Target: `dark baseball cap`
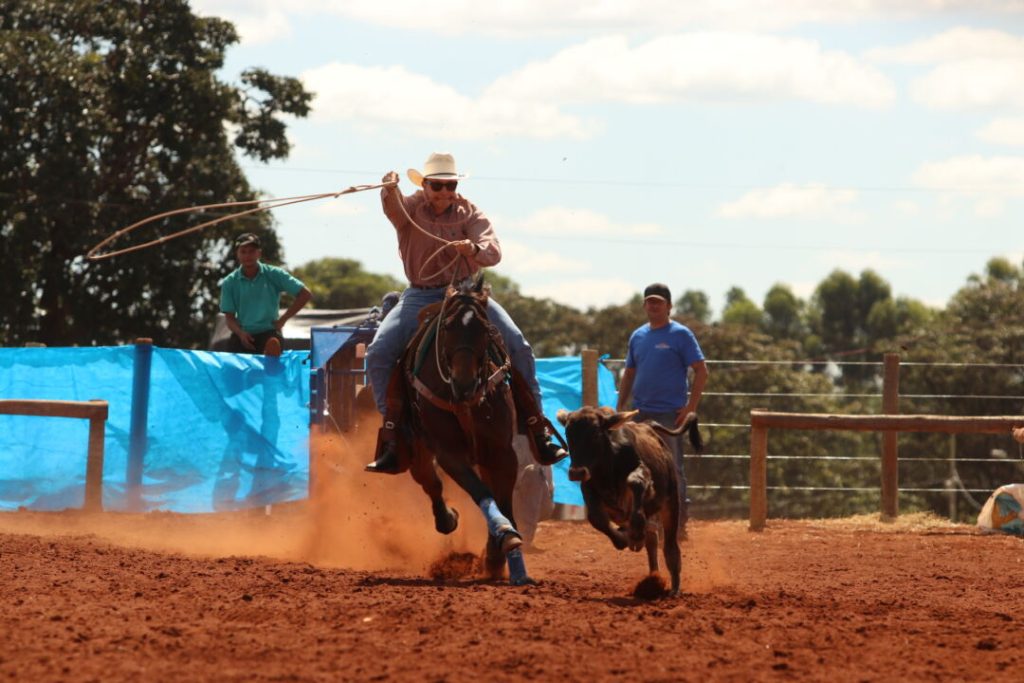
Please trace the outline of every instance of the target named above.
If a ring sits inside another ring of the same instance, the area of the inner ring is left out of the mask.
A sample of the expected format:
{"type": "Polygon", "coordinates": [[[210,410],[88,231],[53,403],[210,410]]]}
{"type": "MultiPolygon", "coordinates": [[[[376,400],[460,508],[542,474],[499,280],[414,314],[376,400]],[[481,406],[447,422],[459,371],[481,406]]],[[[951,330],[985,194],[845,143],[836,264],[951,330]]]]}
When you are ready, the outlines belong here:
{"type": "Polygon", "coordinates": [[[653,297],[660,298],[670,304],[672,301],[669,288],[665,284],[659,283],[655,283],[646,287],[644,291],[644,300],[653,297]]]}
{"type": "Polygon", "coordinates": [[[253,245],[257,248],[261,248],[261,242],[258,236],[253,233],[243,233],[236,238],[234,242],[235,249],[247,245],[253,245]]]}

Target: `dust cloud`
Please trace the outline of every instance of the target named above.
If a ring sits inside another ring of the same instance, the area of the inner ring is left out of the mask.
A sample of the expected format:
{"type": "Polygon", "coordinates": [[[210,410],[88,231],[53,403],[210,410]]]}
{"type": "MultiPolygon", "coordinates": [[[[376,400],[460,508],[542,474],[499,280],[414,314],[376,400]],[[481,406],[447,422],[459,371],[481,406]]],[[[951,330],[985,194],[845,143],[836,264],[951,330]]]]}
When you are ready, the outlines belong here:
{"type": "Polygon", "coordinates": [[[27,534],[49,537],[92,537],[120,546],[198,557],[261,556],[288,561],[307,562],[316,566],[360,570],[390,570],[422,576],[434,562],[457,553],[482,554],[487,535],[486,525],[474,502],[450,480],[445,480],[445,499],[460,512],[459,528],[447,537],[435,531],[428,497],[408,473],[389,475],[364,473],[363,466],[372,459],[375,435],[354,433],[350,438],[340,435],[314,435],[310,444],[313,485],[310,500],[239,512],[197,515],[157,512],[143,514],[22,511],[0,515],[0,532],[27,534]]]}

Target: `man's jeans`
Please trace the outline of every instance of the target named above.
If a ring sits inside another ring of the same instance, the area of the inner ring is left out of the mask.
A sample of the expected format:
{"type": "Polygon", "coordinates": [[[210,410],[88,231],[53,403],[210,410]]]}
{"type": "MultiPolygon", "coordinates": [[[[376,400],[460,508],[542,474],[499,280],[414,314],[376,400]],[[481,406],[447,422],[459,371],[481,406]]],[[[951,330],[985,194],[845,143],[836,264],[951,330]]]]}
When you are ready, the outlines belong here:
{"type": "MultiPolygon", "coordinates": [[[[420,289],[410,287],[403,291],[398,302],[384,318],[366,352],[366,368],[378,409],[382,414],[386,413],[386,396],[388,383],[399,359],[418,327],[418,312],[427,305],[443,300],[446,288],[420,289]]],[[[536,378],[535,359],[531,348],[521,332],[503,308],[493,298],[488,301],[486,309],[489,321],[497,328],[502,337],[512,364],[527,381],[538,405],[542,406],[539,385],[536,378]]]]}
{"type": "MultiPolygon", "coordinates": [[[[673,436],[658,433],[660,437],[666,441],[673,455],[679,480],[680,520],[680,525],[684,525],[688,519],[688,510],[689,500],[687,496],[687,483],[684,470],[683,451],[683,436],[673,436]]],[[[642,411],[634,419],[638,422],[651,420],[667,428],[675,428],[675,423],[677,416],[676,412],[653,413],[642,411]]]]}

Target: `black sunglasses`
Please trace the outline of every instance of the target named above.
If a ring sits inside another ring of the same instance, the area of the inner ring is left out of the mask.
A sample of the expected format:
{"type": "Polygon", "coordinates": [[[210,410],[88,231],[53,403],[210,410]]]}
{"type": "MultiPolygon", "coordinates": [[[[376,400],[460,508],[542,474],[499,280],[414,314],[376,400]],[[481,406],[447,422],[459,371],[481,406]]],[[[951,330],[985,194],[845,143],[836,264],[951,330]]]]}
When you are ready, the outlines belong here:
{"type": "Polygon", "coordinates": [[[435,192],[439,192],[443,189],[447,189],[451,192],[455,192],[459,181],[451,181],[445,182],[434,180],[429,180],[428,182],[431,189],[435,192]]]}

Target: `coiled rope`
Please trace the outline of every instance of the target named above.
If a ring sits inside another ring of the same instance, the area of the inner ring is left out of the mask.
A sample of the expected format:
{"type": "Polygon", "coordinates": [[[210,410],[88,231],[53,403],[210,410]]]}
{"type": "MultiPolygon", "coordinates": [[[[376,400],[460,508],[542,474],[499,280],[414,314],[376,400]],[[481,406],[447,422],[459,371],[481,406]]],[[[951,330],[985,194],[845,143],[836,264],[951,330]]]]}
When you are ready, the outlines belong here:
{"type": "MultiPolygon", "coordinates": [[[[227,221],[260,212],[295,204],[329,198],[386,187],[397,187],[398,180],[372,184],[355,185],[340,191],[281,198],[273,200],[255,200],[215,203],[171,210],[148,217],[115,232],[91,248],[86,254],[86,260],[99,261],[157,246],[227,221]],[[216,218],[188,228],[139,244],[111,251],[101,251],[106,247],[122,237],[144,226],[162,219],[181,214],[200,213],[210,210],[244,206],[254,207],[216,218]]],[[[429,238],[441,243],[440,247],[430,255],[422,265],[418,276],[422,281],[432,279],[452,268],[462,258],[457,252],[448,263],[428,276],[424,276],[423,272],[427,266],[454,242],[429,232],[415,221],[405,207],[404,198],[400,193],[398,203],[406,218],[413,227],[429,238]]],[[[470,219],[467,217],[448,226],[455,228],[470,219]]],[[[457,278],[453,271],[452,282],[457,278]]]]}

